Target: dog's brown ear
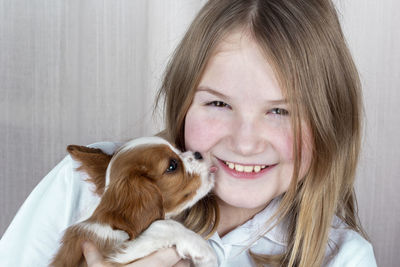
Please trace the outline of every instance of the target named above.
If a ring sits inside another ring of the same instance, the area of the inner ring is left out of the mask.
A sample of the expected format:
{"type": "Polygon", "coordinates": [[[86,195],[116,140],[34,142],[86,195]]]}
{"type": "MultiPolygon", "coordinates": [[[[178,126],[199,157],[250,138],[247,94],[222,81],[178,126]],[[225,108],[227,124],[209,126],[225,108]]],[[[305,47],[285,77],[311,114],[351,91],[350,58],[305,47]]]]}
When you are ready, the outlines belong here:
{"type": "Polygon", "coordinates": [[[163,200],[162,195],[159,189],[152,180],[144,176],[132,173],[127,176],[115,178],[111,181],[98,206],[93,214],[92,218],[96,221],[108,224],[114,229],[119,229],[128,232],[130,239],[133,239],[146,229],[153,221],[165,218],[164,217],[163,200]]]}
{"type": "Polygon", "coordinates": [[[104,193],[105,185],[106,170],[112,157],[112,155],[105,154],[102,150],[95,148],[91,148],[84,146],[70,145],[66,148],[68,152],[74,160],[80,162],[81,166],[76,170],[82,171],[88,174],[88,181],[94,184],[96,188],[95,193],[101,196],[104,193]]]}

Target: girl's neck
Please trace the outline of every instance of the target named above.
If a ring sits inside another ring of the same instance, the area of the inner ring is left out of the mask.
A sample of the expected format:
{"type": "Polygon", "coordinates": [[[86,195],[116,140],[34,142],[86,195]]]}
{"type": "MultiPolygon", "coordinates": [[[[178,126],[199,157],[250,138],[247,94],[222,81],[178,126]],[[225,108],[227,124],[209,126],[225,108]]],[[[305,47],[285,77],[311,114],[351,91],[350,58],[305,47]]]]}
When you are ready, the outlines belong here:
{"type": "Polygon", "coordinates": [[[228,233],[252,218],[259,212],[265,208],[268,204],[260,207],[252,208],[244,208],[232,206],[222,200],[217,199],[218,207],[219,205],[220,218],[218,226],[217,231],[220,237],[222,237],[228,233]]]}

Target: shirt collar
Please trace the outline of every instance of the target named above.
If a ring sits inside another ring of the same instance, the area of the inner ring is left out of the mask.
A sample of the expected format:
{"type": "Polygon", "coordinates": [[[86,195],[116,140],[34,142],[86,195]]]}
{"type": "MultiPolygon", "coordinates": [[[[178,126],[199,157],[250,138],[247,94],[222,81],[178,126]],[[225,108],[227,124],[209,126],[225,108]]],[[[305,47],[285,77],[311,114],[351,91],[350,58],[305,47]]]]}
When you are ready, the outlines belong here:
{"type": "Polygon", "coordinates": [[[277,220],[275,218],[270,224],[266,225],[266,223],[275,213],[279,207],[281,201],[281,197],[277,197],[271,201],[265,209],[261,211],[257,214],[251,219],[236,228],[221,238],[219,237],[218,233],[214,233],[214,235],[210,237],[210,240],[227,245],[246,246],[250,246],[260,238],[266,238],[273,242],[283,246],[287,246],[286,236],[285,236],[287,225],[284,221],[282,221],[265,234],[263,234],[267,229],[275,224],[277,220]]]}

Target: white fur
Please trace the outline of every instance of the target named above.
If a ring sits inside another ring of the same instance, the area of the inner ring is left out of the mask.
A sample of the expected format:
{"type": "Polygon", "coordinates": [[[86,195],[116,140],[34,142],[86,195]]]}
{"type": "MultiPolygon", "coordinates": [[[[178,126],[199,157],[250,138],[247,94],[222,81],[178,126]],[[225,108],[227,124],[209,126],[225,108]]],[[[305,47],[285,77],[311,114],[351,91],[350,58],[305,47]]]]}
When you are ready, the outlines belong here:
{"type": "Polygon", "coordinates": [[[143,232],[140,236],[133,240],[123,243],[128,246],[121,252],[110,256],[108,260],[114,262],[125,264],[146,256],[162,248],[167,248],[175,246],[177,252],[180,257],[186,259],[191,259],[196,266],[201,267],[213,267],[218,265],[216,257],[213,250],[202,237],[175,221],[171,220],[160,220],[152,223],[147,230],[143,232]]]}
{"type": "Polygon", "coordinates": [[[100,238],[101,240],[105,240],[110,239],[122,242],[127,240],[129,239],[129,235],[124,231],[120,230],[116,230],[112,229],[109,225],[104,224],[94,223],[83,222],[78,225],[86,231],[94,234],[100,238]]]}

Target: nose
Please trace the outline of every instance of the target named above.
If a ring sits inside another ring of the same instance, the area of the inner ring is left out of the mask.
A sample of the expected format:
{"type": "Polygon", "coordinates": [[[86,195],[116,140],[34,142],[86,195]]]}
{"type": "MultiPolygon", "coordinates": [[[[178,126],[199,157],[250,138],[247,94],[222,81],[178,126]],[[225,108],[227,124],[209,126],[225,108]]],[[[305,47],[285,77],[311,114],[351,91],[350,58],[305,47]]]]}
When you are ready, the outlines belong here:
{"type": "Polygon", "coordinates": [[[244,118],[242,118],[235,123],[235,129],[232,130],[232,144],[233,148],[237,153],[245,156],[257,154],[262,152],[266,149],[268,141],[265,137],[265,129],[261,126],[262,122],[255,120],[251,120],[244,118]]]}
{"type": "Polygon", "coordinates": [[[201,154],[202,153],[200,153],[196,151],[195,153],[194,151],[194,156],[196,160],[202,160],[203,158],[201,154]]]}

